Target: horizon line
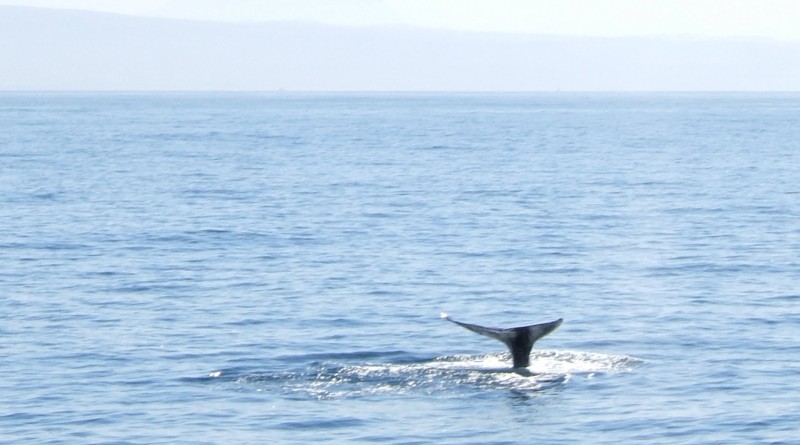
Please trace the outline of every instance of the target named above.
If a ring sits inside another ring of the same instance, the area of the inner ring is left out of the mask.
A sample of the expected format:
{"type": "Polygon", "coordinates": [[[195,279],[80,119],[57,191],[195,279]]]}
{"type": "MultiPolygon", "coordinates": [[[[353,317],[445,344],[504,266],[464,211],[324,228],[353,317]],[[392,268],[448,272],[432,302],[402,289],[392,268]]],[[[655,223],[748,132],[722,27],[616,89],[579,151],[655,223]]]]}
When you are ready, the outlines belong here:
{"type": "Polygon", "coordinates": [[[800,90],[665,90],[572,90],[568,89],[560,90],[305,90],[271,89],[256,90],[218,89],[179,90],[171,89],[45,89],[0,89],[0,94],[18,93],[39,94],[78,94],[82,93],[97,94],[146,94],[150,93],[169,94],[312,94],[395,94],[399,95],[416,94],[464,95],[497,94],[519,95],[530,94],[655,94],[674,95],[683,94],[800,94],[800,90]]]}

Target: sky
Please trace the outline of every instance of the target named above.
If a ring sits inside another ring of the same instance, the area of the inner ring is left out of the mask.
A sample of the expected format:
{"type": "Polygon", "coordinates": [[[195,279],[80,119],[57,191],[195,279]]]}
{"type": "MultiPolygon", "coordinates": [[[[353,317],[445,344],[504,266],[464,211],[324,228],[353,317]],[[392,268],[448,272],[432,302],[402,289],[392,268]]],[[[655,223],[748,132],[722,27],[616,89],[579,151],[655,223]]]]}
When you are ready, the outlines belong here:
{"type": "Polygon", "coordinates": [[[0,0],[0,5],[9,5],[87,10],[156,17],[235,22],[294,21],[312,21],[340,25],[368,26],[379,25],[402,25],[439,29],[578,36],[618,37],[633,36],[680,36],[722,38],[739,37],[800,41],[800,0],[0,0]]]}
{"type": "Polygon", "coordinates": [[[800,0],[0,0],[0,58],[7,69],[0,70],[0,91],[100,90],[127,91],[600,91],[800,91],[800,0]],[[80,11],[115,13],[110,15],[80,11]]]}

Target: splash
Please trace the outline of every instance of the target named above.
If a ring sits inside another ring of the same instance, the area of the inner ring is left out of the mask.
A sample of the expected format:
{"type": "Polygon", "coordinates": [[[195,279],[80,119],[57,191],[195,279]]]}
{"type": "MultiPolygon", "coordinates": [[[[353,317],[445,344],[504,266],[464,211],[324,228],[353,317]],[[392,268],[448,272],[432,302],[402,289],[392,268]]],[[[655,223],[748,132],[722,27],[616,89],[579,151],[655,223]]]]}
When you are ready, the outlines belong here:
{"type": "Polygon", "coordinates": [[[322,362],[302,372],[244,372],[238,375],[234,372],[216,371],[209,374],[209,380],[229,380],[242,390],[253,389],[257,391],[282,391],[288,395],[321,399],[355,397],[394,394],[430,394],[444,392],[460,393],[464,391],[508,391],[533,393],[564,385],[576,378],[592,378],[599,374],[631,372],[642,361],[626,356],[573,351],[551,350],[536,350],[531,356],[531,366],[526,369],[514,369],[509,366],[510,358],[508,353],[480,355],[456,355],[409,363],[381,363],[347,364],[332,362],[322,362]]]}

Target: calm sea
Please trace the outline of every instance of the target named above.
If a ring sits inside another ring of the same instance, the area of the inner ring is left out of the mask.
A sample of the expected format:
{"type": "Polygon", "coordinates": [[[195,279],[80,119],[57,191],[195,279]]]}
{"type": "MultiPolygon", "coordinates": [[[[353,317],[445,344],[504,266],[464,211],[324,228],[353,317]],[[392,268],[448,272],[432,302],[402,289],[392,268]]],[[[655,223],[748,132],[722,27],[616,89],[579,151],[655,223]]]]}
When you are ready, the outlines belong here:
{"type": "Polygon", "coordinates": [[[1,93],[0,108],[0,443],[260,444],[269,443],[503,444],[736,443],[800,443],[800,94],[90,94],[1,93]],[[440,310],[466,322],[505,328],[565,318],[563,326],[536,344],[529,376],[512,372],[504,345],[439,319],[440,310]]]}

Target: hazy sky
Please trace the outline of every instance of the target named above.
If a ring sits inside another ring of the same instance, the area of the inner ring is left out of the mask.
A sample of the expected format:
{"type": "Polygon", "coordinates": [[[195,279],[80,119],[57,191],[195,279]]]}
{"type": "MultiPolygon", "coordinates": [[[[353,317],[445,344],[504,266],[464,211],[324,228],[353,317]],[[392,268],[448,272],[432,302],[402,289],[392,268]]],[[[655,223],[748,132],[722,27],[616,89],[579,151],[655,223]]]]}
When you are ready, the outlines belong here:
{"type": "Polygon", "coordinates": [[[0,0],[0,58],[9,69],[0,70],[0,90],[65,90],[394,91],[800,91],[800,0],[0,0]],[[8,5],[99,11],[126,14],[113,16],[48,9],[7,8],[8,5]],[[142,17],[203,20],[162,20],[142,17]],[[328,26],[310,22],[357,26],[328,26]],[[256,27],[242,22],[264,22],[256,27]]]}
{"type": "Polygon", "coordinates": [[[244,21],[304,20],[346,25],[400,25],[481,31],[592,36],[627,36],[670,35],[716,37],[764,37],[785,40],[800,40],[800,0],[0,0],[0,5],[12,5],[91,10],[149,16],[209,20],[244,21]]]}

